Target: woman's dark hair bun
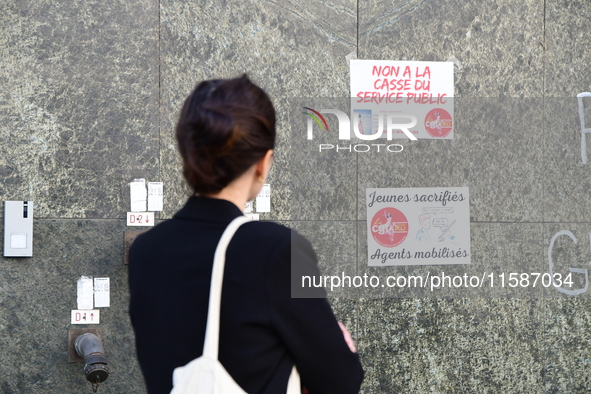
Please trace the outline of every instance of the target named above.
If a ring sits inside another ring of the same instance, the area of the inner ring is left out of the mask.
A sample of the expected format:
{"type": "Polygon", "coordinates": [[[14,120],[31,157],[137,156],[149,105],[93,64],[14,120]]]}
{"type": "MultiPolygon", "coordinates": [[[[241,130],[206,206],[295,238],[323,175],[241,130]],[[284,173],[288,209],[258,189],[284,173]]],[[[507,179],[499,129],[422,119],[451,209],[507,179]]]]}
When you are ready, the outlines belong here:
{"type": "Polygon", "coordinates": [[[200,194],[214,194],[220,191],[264,156],[267,151],[274,148],[275,138],[275,111],[268,95],[244,74],[240,78],[229,79],[209,80],[199,83],[191,94],[185,100],[176,129],[176,135],[183,162],[183,174],[194,192],[200,194]]]}

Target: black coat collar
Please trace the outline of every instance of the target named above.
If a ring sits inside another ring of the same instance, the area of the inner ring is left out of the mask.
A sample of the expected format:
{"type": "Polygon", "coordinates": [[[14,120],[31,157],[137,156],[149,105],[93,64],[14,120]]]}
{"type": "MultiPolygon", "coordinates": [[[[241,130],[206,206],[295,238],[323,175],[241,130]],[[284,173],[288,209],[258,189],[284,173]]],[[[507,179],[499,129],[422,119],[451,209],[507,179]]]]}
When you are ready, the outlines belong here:
{"type": "Polygon", "coordinates": [[[214,222],[228,223],[237,217],[243,215],[242,211],[233,203],[227,200],[197,196],[191,196],[183,208],[174,215],[174,218],[179,219],[184,219],[214,222]]]}

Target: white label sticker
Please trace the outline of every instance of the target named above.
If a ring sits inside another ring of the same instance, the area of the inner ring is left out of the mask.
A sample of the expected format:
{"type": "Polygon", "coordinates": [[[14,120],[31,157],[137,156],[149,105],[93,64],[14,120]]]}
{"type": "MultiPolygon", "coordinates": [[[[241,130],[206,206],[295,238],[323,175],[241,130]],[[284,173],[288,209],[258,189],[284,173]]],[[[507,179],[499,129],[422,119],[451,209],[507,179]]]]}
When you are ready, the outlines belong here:
{"type": "Polygon", "coordinates": [[[148,182],[148,211],[163,211],[163,182],[148,182]]]}
{"type": "Polygon", "coordinates": [[[93,281],[92,277],[82,276],[77,282],[77,309],[88,310],[93,309],[93,281]]]}
{"type": "Polygon", "coordinates": [[[127,212],[127,226],[154,226],[154,212],[127,212]]]}
{"type": "Polygon", "coordinates": [[[129,184],[130,186],[131,211],[136,212],[142,212],[146,211],[147,195],[146,187],[146,183],[144,179],[137,179],[129,184]]]}
{"type": "Polygon", "coordinates": [[[259,212],[270,212],[271,203],[270,194],[270,185],[268,184],[264,184],[259,194],[257,195],[256,200],[256,211],[259,212]]]}
{"type": "Polygon", "coordinates": [[[71,310],[71,324],[100,324],[100,310],[71,310]]]}
{"type": "Polygon", "coordinates": [[[253,210],[253,201],[251,200],[252,201],[247,201],[245,205],[244,213],[251,213],[253,210]]]}
{"type": "Polygon", "coordinates": [[[251,214],[246,214],[244,215],[252,221],[259,221],[260,219],[260,215],[255,213],[249,213],[251,214]]]}
{"type": "Polygon", "coordinates": [[[107,276],[107,278],[94,278],[94,296],[95,308],[106,307],[110,307],[110,280],[107,276]]]}

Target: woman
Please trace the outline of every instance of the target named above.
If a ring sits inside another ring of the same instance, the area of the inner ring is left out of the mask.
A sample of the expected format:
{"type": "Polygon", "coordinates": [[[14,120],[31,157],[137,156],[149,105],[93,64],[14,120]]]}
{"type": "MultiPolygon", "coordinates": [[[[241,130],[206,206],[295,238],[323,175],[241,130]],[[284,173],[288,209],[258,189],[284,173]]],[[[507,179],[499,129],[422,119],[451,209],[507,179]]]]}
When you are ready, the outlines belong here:
{"type": "MultiPolygon", "coordinates": [[[[245,204],[259,193],[271,167],[275,137],[275,111],[267,95],[243,75],[237,79],[202,81],[185,101],[176,130],[185,178],[195,193],[175,216],[137,238],[132,247],[129,260],[130,314],[136,337],[137,356],[150,394],[168,394],[172,387],[172,375],[174,368],[184,365],[202,354],[205,331],[211,273],[214,251],[225,227],[236,217],[242,215],[245,204]]],[[[310,394],[357,393],[363,378],[363,372],[351,338],[344,328],[340,328],[326,300],[322,298],[291,298],[290,284],[296,275],[319,275],[315,254],[307,240],[284,226],[269,222],[248,222],[238,229],[227,250],[221,304],[219,360],[236,382],[248,393],[280,394],[285,392],[289,375],[295,362],[303,384],[310,394]]]]}

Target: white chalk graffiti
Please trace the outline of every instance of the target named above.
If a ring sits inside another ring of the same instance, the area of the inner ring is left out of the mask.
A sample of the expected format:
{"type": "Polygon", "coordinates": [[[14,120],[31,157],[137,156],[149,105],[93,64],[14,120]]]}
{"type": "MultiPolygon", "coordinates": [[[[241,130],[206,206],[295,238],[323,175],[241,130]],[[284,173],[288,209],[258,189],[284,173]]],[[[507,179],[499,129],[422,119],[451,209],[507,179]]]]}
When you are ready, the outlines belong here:
{"type": "Polygon", "coordinates": [[[587,164],[588,160],[587,156],[586,139],[586,134],[591,134],[591,128],[585,128],[585,119],[583,97],[591,97],[591,93],[587,92],[584,92],[577,95],[578,101],[578,106],[581,125],[581,155],[583,164],[587,164]]]}
{"type": "MultiPolygon", "coordinates": [[[[585,278],[585,283],[584,287],[580,289],[570,290],[565,289],[559,286],[556,282],[553,271],[554,267],[552,256],[555,240],[560,236],[565,235],[569,237],[573,240],[574,244],[577,244],[577,240],[575,236],[569,230],[563,230],[558,232],[552,237],[548,251],[548,256],[549,274],[552,279],[552,283],[556,289],[560,292],[564,294],[571,295],[577,295],[585,293],[588,289],[589,284],[588,273],[588,269],[573,268],[569,268],[570,272],[575,273],[579,273],[584,274],[585,278]]],[[[590,236],[591,241],[591,233],[590,236]]]]}

